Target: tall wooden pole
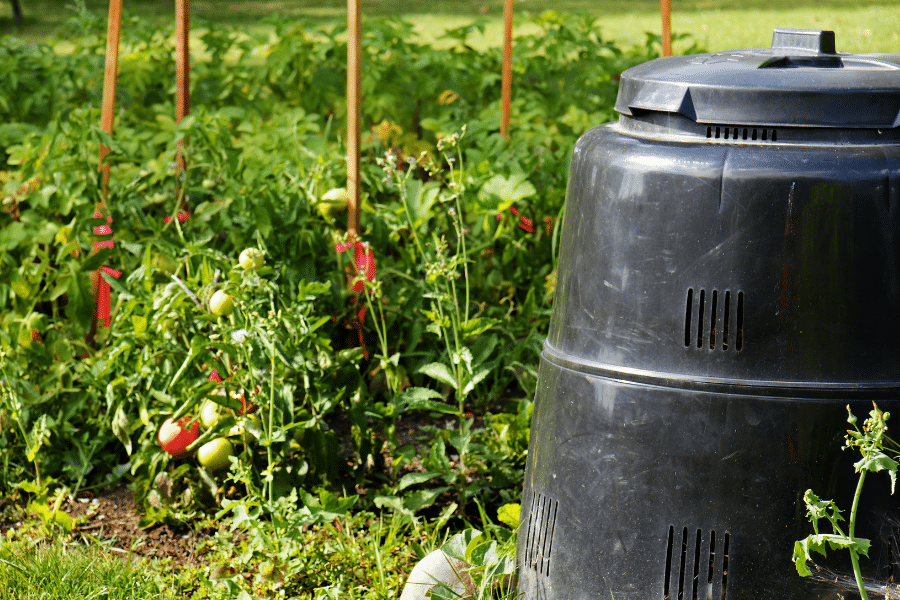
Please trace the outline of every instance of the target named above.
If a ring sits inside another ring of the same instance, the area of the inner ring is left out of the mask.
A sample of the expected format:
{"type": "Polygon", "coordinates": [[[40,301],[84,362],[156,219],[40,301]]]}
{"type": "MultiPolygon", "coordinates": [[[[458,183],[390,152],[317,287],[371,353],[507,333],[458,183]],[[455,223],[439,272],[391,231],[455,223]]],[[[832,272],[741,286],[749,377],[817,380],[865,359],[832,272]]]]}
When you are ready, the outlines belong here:
{"type": "MultiPolygon", "coordinates": [[[[109,135],[113,135],[119,49],[119,43],[121,26],[122,0],[110,0],[109,8],[108,31],[101,115],[101,126],[109,135]]],[[[103,180],[104,192],[108,184],[110,173],[109,164],[104,161],[109,152],[109,147],[101,145],[99,155],[99,168],[103,174],[103,180]]]]}
{"type": "Polygon", "coordinates": [[[662,38],[663,56],[672,56],[672,51],[671,17],[671,0],[661,0],[662,32],[662,38]]]}
{"type": "MultiPolygon", "coordinates": [[[[176,0],[175,5],[176,33],[176,122],[180,123],[184,117],[188,115],[190,110],[190,75],[189,52],[189,37],[190,23],[189,19],[190,5],[189,0],[176,0]]],[[[184,144],[184,139],[178,141],[176,155],[176,162],[179,175],[183,173],[186,168],[186,163],[182,151],[184,144]]],[[[179,188],[179,197],[182,190],[179,188]]]]}
{"type": "Polygon", "coordinates": [[[514,0],[505,0],[504,9],[504,49],[502,71],[502,85],[501,102],[502,106],[501,125],[501,133],[505,139],[509,139],[508,131],[510,122],[511,104],[512,74],[512,42],[513,20],[513,8],[514,0]]]}
{"type": "Polygon", "coordinates": [[[348,0],[348,45],[347,68],[347,178],[348,212],[347,229],[350,242],[355,241],[360,227],[360,177],[361,99],[361,0],[348,0]]]}

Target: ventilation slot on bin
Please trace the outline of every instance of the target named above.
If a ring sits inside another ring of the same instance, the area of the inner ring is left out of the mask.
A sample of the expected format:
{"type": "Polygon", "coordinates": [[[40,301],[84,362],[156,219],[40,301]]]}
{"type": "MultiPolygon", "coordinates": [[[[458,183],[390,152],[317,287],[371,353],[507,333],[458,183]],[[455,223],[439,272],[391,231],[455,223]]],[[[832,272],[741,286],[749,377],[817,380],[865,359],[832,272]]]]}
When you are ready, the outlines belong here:
{"type": "Polygon", "coordinates": [[[691,347],[727,350],[732,349],[739,351],[743,348],[743,325],[744,293],[738,291],[735,303],[731,290],[726,290],[722,293],[715,289],[710,293],[703,289],[696,291],[691,287],[687,292],[685,315],[684,342],[685,347],[691,347]]]}
{"type": "Polygon", "coordinates": [[[727,583],[729,532],[724,533],[724,540],[718,541],[715,531],[709,531],[705,536],[700,528],[690,532],[686,526],[680,532],[670,525],[668,536],[663,596],[663,600],[727,600],[727,583]]]}
{"type": "Polygon", "coordinates": [[[728,126],[707,126],[706,135],[707,139],[719,139],[739,141],[766,141],[777,142],[777,129],[771,129],[749,128],[744,127],[728,126]]]}
{"type": "Polygon", "coordinates": [[[548,576],[556,521],[558,509],[558,502],[539,493],[533,493],[530,506],[526,536],[527,543],[525,553],[525,566],[534,570],[543,575],[548,576]]]}

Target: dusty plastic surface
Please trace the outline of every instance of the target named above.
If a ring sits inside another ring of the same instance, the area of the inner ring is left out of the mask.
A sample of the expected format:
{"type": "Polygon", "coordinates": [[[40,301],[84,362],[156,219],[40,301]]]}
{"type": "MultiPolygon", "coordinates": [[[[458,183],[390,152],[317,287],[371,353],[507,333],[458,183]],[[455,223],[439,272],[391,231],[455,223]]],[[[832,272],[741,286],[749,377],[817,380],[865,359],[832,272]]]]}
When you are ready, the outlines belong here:
{"type": "MultiPolygon", "coordinates": [[[[628,99],[619,122],[591,129],[577,144],[572,161],[552,321],[541,364],[527,468],[519,544],[519,590],[526,599],[715,600],[838,598],[839,585],[799,578],[791,561],[793,541],[811,534],[801,496],[808,487],[849,511],[856,478],[851,465],[857,458],[841,450],[848,402],[862,419],[875,401],[900,423],[900,137],[895,129],[859,126],[861,121],[836,127],[834,94],[817,111],[801,114],[804,127],[780,125],[794,118],[770,113],[771,123],[754,127],[750,119],[716,126],[699,122],[662,101],[663,110],[633,109],[628,99]]],[[[900,579],[900,506],[885,477],[868,478],[856,535],[873,539],[873,549],[863,566],[868,577],[900,579]]],[[[827,36],[790,33],[775,36],[779,55],[798,59],[833,48],[827,36]]],[[[900,70],[889,67],[878,71],[867,106],[900,97],[900,70]]],[[[834,552],[824,563],[842,576],[849,574],[849,560],[834,552]]],[[[639,70],[664,80],[669,58],[639,70]]],[[[809,66],[783,68],[807,78],[809,66]]],[[[735,104],[725,113],[752,115],[735,104]]],[[[624,84],[619,103],[631,93],[624,84]]],[[[896,65],[897,56],[877,59],[896,65]]]]}
{"type": "Polygon", "coordinates": [[[893,128],[900,124],[900,90],[895,86],[900,73],[900,56],[883,54],[849,54],[836,52],[833,32],[779,29],[774,32],[772,48],[736,50],[711,54],[672,57],[650,61],[622,73],[616,110],[625,115],[638,116],[645,111],[677,113],[699,123],[722,124],[864,128],[893,128]]]}

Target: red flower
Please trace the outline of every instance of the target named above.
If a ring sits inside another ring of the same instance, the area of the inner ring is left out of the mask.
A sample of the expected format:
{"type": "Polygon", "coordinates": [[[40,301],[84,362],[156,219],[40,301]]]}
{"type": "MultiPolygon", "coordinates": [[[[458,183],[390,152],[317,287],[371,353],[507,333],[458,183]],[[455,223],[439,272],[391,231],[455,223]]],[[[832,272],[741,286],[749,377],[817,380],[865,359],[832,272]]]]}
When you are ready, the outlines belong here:
{"type": "MultiPolygon", "coordinates": [[[[374,281],[377,272],[375,258],[372,249],[361,242],[357,242],[353,244],[336,244],[336,249],[340,254],[354,247],[354,263],[357,271],[360,276],[364,276],[367,281],[374,281]]],[[[365,283],[362,279],[354,283],[353,290],[356,294],[364,291],[365,287],[365,283]]]]}

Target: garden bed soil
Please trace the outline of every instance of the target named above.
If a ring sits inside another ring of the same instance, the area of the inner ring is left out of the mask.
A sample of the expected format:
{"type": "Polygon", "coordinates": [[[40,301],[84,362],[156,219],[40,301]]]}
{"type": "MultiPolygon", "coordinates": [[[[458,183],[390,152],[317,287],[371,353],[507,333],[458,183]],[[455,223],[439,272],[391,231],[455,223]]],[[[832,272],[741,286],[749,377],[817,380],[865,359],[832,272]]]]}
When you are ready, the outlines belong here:
{"type": "Polygon", "coordinates": [[[201,564],[196,550],[198,545],[211,535],[214,531],[195,531],[188,528],[181,530],[166,524],[159,524],[147,529],[139,529],[138,524],[141,517],[139,505],[135,501],[133,491],[124,486],[91,497],[87,496],[64,504],[62,509],[79,522],[73,530],[73,534],[92,542],[91,538],[112,542],[112,548],[125,553],[151,558],[170,558],[179,564],[193,566],[201,564]]]}
{"type": "MultiPolygon", "coordinates": [[[[196,531],[188,527],[180,528],[164,523],[158,524],[146,529],[140,529],[139,522],[143,513],[140,505],[135,501],[134,492],[125,485],[94,494],[86,491],[76,499],[65,502],[60,508],[77,521],[72,535],[89,543],[100,542],[118,554],[160,559],[169,559],[185,566],[196,566],[202,563],[198,549],[203,542],[216,533],[214,529],[196,531]]],[[[452,419],[436,419],[431,415],[412,411],[401,416],[396,423],[396,434],[399,445],[411,444],[416,447],[417,458],[403,468],[403,473],[423,469],[418,456],[429,450],[428,440],[422,433],[428,426],[453,427],[456,422],[452,419]]],[[[341,437],[345,450],[349,451],[349,423],[336,423],[333,428],[341,437]]],[[[0,523],[0,534],[21,525],[21,523],[0,523]]],[[[386,468],[390,468],[391,450],[386,448],[384,454],[386,468]]],[[[475,427],[483,427],[483,419],[479,417],[475,419],[475,427]]],[[[367,490],[358,488],[356,492],[365,495],[367,490]]]]}

